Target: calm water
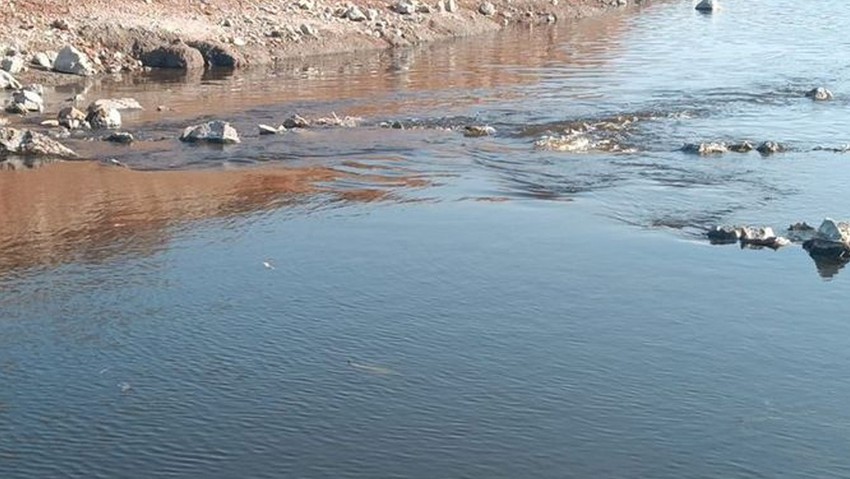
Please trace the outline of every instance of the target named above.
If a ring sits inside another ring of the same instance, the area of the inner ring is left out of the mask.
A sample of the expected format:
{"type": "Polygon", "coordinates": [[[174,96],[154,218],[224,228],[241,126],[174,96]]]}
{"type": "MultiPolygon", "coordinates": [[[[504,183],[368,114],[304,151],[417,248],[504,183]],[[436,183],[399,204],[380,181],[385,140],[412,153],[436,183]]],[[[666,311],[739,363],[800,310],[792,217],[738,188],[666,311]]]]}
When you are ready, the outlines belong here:
{"type": "MultiPolygon", "coordinates": [[[[689,2],[673,2],[573,25],[371,56],[315,59],[246,77],[100,79],[87,96],[134,96],[149,108],[125,117],[126,126],[142,140],[129,149],[76,138],[68,142],[97,160],[117,157],[140,172],[81,163],[0,175],[0,478],[269,477],[399,478],[586,477],[850,477],[849,324],[844,314],[848,276],[836,265],[817,266],[797,244],[776,252],[707,245],[700,231],[717,223],[787,224],[850,215],[843,188],[850,179],[846,154],[811,150],[850,144],[848,12],[841,3],[729,0],[715,16],[698,15],[689,2]],[[243,144],[223,149],[179,145],[172,137],[185,125],[205,117],[227,118],[243,133],[243,144]],[[687,140],[783,141],[793,151],[767,158],[754,153],[702,159],[676,151],[687,140]],[[361,128],[312,130],[262,138],[255,134],[256,123],[278,123],[291,114],[326,115],[332,112],[363,117],[361,128]],[[583,148],[570,152],[535,149],[541,136],[566,134],[583,148]],[[457,129],[473,122],[496,127],[494,138],[464,138],[457,129]],[[819,104],[801,97],[818,84],[834,90],[835,102],[819,104]],[[409,128],[390,131],[379,124],[399,120],[409,128]]],[[[85,87],[73,84],[52,93],[56,104],[85,87]]]]}

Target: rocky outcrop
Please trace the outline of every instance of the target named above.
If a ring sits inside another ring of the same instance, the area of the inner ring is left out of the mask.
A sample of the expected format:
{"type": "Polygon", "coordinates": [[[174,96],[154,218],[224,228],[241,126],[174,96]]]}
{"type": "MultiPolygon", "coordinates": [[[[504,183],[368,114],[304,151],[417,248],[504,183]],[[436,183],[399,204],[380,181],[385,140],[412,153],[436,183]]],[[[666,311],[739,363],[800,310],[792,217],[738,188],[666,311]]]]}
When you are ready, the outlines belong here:
{"type": "Polygon", "coordinates": [[[0,159],[6,159],[13,156],[30,157],[65,158],[75,158],[76,154],[71,150],[60,143],[43,134],[35,132],[31,130],[22,130],[8,127],[4,128],[0,127],[0,159]]]}
{"type": "Polygon", "coordinates": [[[754,150],[755,148],[751,142],[747,141],[743,141],[739,143],[734,143],[727,146],[728,150],[732,152],[741,153],[746,153],[754,150]]]}
{"type": "Polygon", "coordinates": [[[731,244],[740,241],[742,247],[767,247],[775,249],[788,245],[791,242],[786,238],[776,235],[774,231],[771,227],[755,227],[745,226],[741,227],[731,226],[715,226],[707,231],[707,236],[712,244],[731,244]]]}
{"type": "Polygon", "coordinates": [[[229,123],[222,121],[212,121],[203,124],[191,126],[185,129],[180,137],[180,141],[192,143],[201,142],[221,144],[228,144],[241,143],[237,132],[229,123]]]}
{"type": "Polygon", "coordinates": [[[201,54],[207,67],[237,68],[244,65],[245,61],[241,54],[233,48],[223,43],[211,41],[192,41],[187,44],[193,48],[197,49],[201,54]]]}
{"type": "Polygon", "coordinates": [[[86,54],[77,49],[69,45],[59,51],[52,65],[53,70],[57,72],[85,76],[89,76],[95,74],[95,68],[93,64],[86,54]]]}
{"type": "Polygon", "coordinates": [[[756,149],[761,155],[767,156],[778,153],[784,152],[788,149],[783,145],[773,141],[765,141],[759,145],[756,149]]]}
{"type": "Polygon", "coordinates": [[[142,52],[139,56],[139,58],[145,66],[155,68],[180,69],[188,70],[199,69],[203,69],[205,65],[205,61],[203,56],[200,51],[180,41],[166,45],[159,46],[142,52]]]}
{"type": "Polygon", "coordinates": [[[804,242],[803,246],[811,255],[815,255],[835,257],[850,257],[850,223],[844,222],[838,222],[830,218],[826,218],[822,223],[811,240],[804,242]]]}

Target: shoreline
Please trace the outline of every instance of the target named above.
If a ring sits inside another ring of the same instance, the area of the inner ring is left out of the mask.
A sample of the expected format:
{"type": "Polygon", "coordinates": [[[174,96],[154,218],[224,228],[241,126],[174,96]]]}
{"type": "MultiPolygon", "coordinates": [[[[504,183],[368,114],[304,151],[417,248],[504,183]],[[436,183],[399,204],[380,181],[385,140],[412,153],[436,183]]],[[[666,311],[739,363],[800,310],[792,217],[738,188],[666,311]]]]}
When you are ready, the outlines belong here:
{"type": "Polygon", "coordinates": [[[249,0],[237,3],[213,0],[197,4],[184,0],[144,0],[114,3],[98,1],[62,6],[50,0],[20,0],[0,14],[0,21],[10,27],[0,34],[0,45],[8,58],[14,58],[24,70],[10,73],[26,83],[56,84],[79,79],[78,75],[55,73],[36,65],[36,55],[52,55],[67,45],[73,46],[92,60],[89,76],[138,71],[158,66],[189,70],[224,66],[239,68],[269,66],[297,58],[372,51],[377,52],[494,32],[516,25],[541,25],[573,21],[613,11],[644,6],[649,0],[633,0],[633,5],[623,0],[504,0],[492,1],[466,0],[438,0],[433,5],[406,0],[379,3],[372,0],[355,0],[344,4],[309,0],[273,3],[249,0]]]}

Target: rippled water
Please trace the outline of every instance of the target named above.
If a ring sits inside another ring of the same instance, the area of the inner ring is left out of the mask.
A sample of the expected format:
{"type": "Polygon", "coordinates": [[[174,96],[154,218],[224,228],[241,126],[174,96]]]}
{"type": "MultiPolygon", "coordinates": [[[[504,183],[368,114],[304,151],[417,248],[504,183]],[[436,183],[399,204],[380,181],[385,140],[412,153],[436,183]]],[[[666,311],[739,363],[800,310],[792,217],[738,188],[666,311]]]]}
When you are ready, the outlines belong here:
{"type": "Polygon", "coordinates": [[[96,159],[118,158],[136,171],[82,162],[0,175],[0,477],[665,477],[844,477],[850,475],[846,367],[850,354],[840,265],[817,265],[796,245],[776,251],[711,246],[700,237],[705,227],[720,223],[768,224],[780,230],[795,221],[848,216],[842,193],[847,155],[813,149],[849,144],[846,9],[834,2],[728,1],[715,15],[696,14],[689,2],[670,2],[586,22],[374,55],[303,60],[270,72],[200,78],[142,77],[60,87],[50,95],[54,105],[86,88],[88,96],[133,96],[148,108],[125,116],[126,127],[142,140],[129,148],[76,138],[67,141],[96,159]],[[183,126],[207,117],[230,119],[242,133],[243,143],[226,149],[181,145],[174,138],[183,126]],[[704,158],[677,151],[684,141],[780,140],[791,151],[768,157],[753,153],[704,158]],[[265,138],[255,134],[257,123],[277,124],[295,111],[306,116],[362,116],[360,127],[312,129],[265,138]],[[820,84],[836,92],[836,101],[816,104],[801,94],[820,84]],[[493,137],[464,138],[463,126],[486,123],[497,129],[493,137]],[[540,147],[543,136],[568,142],[567,152],[540,147]],[[382,127],[397,120],[404,130],[382,127]]]}

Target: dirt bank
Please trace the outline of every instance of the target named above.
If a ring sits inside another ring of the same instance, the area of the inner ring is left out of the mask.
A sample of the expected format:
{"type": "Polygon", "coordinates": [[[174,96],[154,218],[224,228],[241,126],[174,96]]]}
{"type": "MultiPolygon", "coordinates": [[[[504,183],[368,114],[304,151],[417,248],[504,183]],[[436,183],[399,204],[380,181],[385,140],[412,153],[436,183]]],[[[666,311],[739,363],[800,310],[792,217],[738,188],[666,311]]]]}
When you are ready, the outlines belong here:
{"type": "Polygon", "coordinates": [[[69,43],[91,56],[99,72],[113,72],[141,68],[139,60],[143,51],[180,40],[197,48],[197,42],[212,42],[243,66],[273,63],[286,58],[319,54],[338,53],[410,45],[453,37],[474,35],[518,23],[537,24],[571,20],[645,1],[639,0],[433,0],[422,2],[407,0],[354,0],[347,2],[320,0],[296,0],[274,1],[252,0],[132,0],[69,2],[55,0],[10,0],[7,7],[0,10],[0,22],[5,28],[0,31],[0,44],[9,53],[18,53],[28,61],[37,52],[55,51],[69,43]]]}

